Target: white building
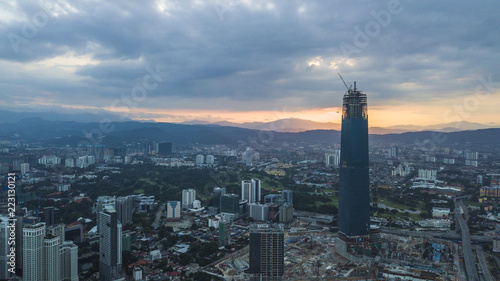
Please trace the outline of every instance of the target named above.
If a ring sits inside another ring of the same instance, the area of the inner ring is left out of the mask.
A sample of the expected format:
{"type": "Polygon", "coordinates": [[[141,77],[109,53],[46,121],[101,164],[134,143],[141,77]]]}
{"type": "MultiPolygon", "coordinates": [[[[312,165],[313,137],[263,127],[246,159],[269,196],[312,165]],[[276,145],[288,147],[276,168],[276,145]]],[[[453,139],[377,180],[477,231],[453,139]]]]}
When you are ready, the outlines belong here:
{"type": "Polygon", "coordinates": [[[22,230],[23,234],[23,281],[43,281],[43,251],[45,232],[45,223],[38,223],[31,225],[24,225],[22,230]]]}
{"type": "Polygon", "coordinates": [[[334,150],[333,152],[329,152],[325,154],[325,158],[326,166],[329,167],[339,167],[340,163],[340,150],[334,150]]]}
{"type": "Polygon", "coordinates": [[[74,281],[78,281],[78,246],[73,243],[74,242],[68,241],[64,241],[60,247],[61,261],[61,279],[67,281],[65,280],[74,281]]]}
{"type": "Polygon", "coordinates": [[[199,200],[194,200],[193,203],[193,207],[194,209],[198,209],[201,208],[201,201],[199,200]]]}
{"type": "Polygon", "coordinates": [[[9,248],[11,247],[8,244],[8,239],[10,235],[10,231],[9,226],[8,217],[0,214],[0,280],[8,280],[10,277],[8,270],[10,266],[8,264],[8,257],[6,256],[10,254],[9,248]]]}
{"type": "Polygon", "coordinates": [[[30,167],[29,163],[22,163],[21,166],[21,174],[24,175],[30,171],[30,167]]]}
{"type": "Polygon", "coordinates": [[[160,250],[152,250],[154,251],[150,251],[150,259],[151,261],[160,260],[162,258],[162,254],[161,254],[160,250]]]}
{"type": "Polygon", "coordinates": [[[182,207],[185,208],[189,208],[193,207],[193,203],[196,199],[196,190],[192,189],[186,189],[182,191],[182,207]]]}
{"type": "Polygon", "coordinates": [[[437,178],[437,170],[431,170],[419,169],[418,172],[418,178],[426,179],[431,180],[436,180],[437,178]]]}
{"type": "Polygon", "coordinates": [[[249,217],[250,217],[257,221],[266,221],[268,220],[269,212],[269,205],[265,205],[253,203],[249,204],[248,203],[249,211],[249,217]]]}
{"type": "Polygon", "coordinates": [[[69,158],[65,159],[65,167],[69,167],[70,168],[75,167],[75,160],[72,158],[69,158]]]}
{"type": "Polygon", "coordinates": [[[260,202],[261,194],[261,181],[256,179],[251,179],[250,181],[246,180],[242,180],[241,200],[245,200],[249,203],[258,203],[260,202]]]}
{"type": "Polygon", "coordinates": [[[133,272],[133,277],[135,281],[139,281],[143,280],[142,273],[142,269],[138,267],[134,267],[133,272]]]}
{"type": "Polygon", "coordinates": [[[212,155],[207,155],[206,158],[206,164],[214,164],[215,160],[215,157],[212,155]]]}
{"type": "Polygon", "coordinates": [[[167,204],[167,220],[179,220],[181,217],[181,202],[179,201],[168,201],[167,204]]]}
{"type": "Polygon", "coordinates": [[[48,234],[43,241],[43,280],[61,280],[61,274],[60,247],[61,237],[55,236],[48,234]]]}
{"type": "Polygon", "coordinates": [[[196,158],[196,165],[200,165],[204,164],[204,156],[202,155],[197,155],[196,158]]]}
{"type": "Polygon", "coordinates": [[[449,208],[445,208],[433,207],[432,212],[432,217],[435,219],[445,219],[449,218],[450,210],[449,208]]]}

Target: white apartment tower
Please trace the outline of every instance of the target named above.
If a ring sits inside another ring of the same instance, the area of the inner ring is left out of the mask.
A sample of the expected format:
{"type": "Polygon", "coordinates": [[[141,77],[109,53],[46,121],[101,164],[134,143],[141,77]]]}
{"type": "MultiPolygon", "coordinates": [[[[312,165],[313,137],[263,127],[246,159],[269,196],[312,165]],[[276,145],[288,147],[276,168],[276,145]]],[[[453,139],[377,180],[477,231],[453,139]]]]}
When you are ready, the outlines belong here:
{"type": "Polygon", "coordinates": [[[9,267],[8,263],[8,259],[7,255],[11,252],[9,250],[10,246],[8,244],[8,239],[10,235],[10,231],[9,226],[8,217],[3,215],[0,215],[0,280],[6,280],[10,278],[10,275],[8,271],[9,267]]]}
{"type": "Polygon", "coordinates": [[[61,280],[66,281],[78,281],[78,247],[73,242],[69,241],[65,241],[60,247],[61,263],[61,280]]]}
{"type": "Polygon", "coordinates": [[[26,224],[22,230],[23,232],[23,281],[43,281],[43,252],[45,232],[45,223],[36,223],[38,224],[27,225],[26,224]]]}
{"type": "Polygon", "coordinates": [[[261,194],[261,181],[256,179],[251,179],[250,181],[246,180],[242,180],[241,200],[247,200],[249,204],[250,203],[258,203],[260,202],[261,194]]]}
{"type": "Polygon", "coordinates": [[[60,251],[59,246],[60,248],[60,237],[49,234],[44,238],[43,243],[43,281],[57,280],[61,280],[61,270],[60,251]]]}
{"type": "Polygon", "coordinates": [[[182,191],[182,207],[185,208],[191,208],[193,204],[193,203],[196,199],[196,190],[192,189],[186,189],[182,191]]]}

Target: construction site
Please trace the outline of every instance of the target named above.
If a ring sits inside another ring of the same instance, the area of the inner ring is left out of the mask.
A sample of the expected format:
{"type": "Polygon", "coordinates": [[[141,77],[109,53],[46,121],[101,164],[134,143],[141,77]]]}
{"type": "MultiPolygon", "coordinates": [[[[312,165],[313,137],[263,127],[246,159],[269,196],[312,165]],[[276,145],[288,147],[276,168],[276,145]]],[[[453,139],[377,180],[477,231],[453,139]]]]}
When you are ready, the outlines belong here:
{"type": "MultiPolygon", "coordinates": [[[[455,280],[456,266],[459,258],[454,246],[448,242],[437,239],[419,238],[406,237],[388,234],[380,234],[377,241],[373,243],[371,249],[365,249],[364,255],[359,255],[356,261],[349,260],[335,252],[336,234],[327,232],[309,231],[302,231],[298,232],[285,232],[284,247],[284,275],[282,280],[333,280],[337,279],[354,280],[455,280]]],[[[247,247],[219,261],[209,272],[213,275],[228,280],[249,280],[249,276],[245,272],[249,267],[249,252],[247,247]]]]}

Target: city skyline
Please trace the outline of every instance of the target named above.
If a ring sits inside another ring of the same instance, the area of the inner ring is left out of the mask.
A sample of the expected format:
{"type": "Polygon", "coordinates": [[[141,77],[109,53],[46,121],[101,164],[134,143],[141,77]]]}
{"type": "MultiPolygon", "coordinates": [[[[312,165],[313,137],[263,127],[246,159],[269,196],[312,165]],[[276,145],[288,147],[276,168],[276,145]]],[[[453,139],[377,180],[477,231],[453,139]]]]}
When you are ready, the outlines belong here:
{"type": "Polygon", "coordinates": [[[497,109],[499,73],[495,63],[498,59],[497,44],[498,3],[462,3],[458,6],[453,2],[427,3],[403,1],[348,3],[309,1],[221,1],[148,1],[140,5],[133,2],[114,3],[69,3],[62,1],[51,4],[39,1],[1,3],[1,46],[4,51],[0,55],[2,84],[0,109],[19,111],[51,111],[67,113],[101,112],[118,114],[136,120],[152,120],[164,122],[181,122],[196,119],[213,122],[224,120],[234,122],[269,121],[293,117],[322,122],[340,122],[338,98],[345,90],[336,73],[341,72],[348,81],[361,80],[371,100],[369,126],[418,125],[467,121],[487,124],[500,119],[497,109]]]}

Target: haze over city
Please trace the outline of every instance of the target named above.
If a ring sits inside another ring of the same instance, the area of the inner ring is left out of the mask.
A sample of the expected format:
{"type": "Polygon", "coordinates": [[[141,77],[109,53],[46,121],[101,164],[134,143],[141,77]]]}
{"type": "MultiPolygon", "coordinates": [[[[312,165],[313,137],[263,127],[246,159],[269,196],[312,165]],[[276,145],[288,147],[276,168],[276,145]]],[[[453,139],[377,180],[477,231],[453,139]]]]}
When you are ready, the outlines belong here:
{"type": "Polygon", "coordinates": [[[0,0],[0,281],[106,281],[147,280],[236,281],[386,280],[481,281],[500,280],[500,81],[499,1],[423,1],[401,0],[372,1],[272,0],[51,0],[0,0]]]}
{"type": "Polygon", "coordinates": [[[355,79],[370,98],[370,126],[423,125],[467,121],[488,124],[500,119],[498,111],[499,52],[498,17],[499,3],[494,1],[457,3],[453,1],[425,2],[417,1],[355,1],[347,3],[339,1],[263,1],[257,0],[157,1],[79,1],[3,1],[0,5],[1,52],[0,57],[1,108],[16,111],[48,111],[68,113],[109,112],[137,120],[152,120],[160,122],[181,122],[190,120],[244,122],[260,121],[267,122],[290,117],[322,122],[340,123],[339,101],[345,89],[338,76],[339,71],[351,84],[355,79]],[[157,73],[156,79],[148,80],[151,87],[144,92],[134,92],[141,98],[130,101],[133,89],[142,85],[145,75],[157,73]]]}

